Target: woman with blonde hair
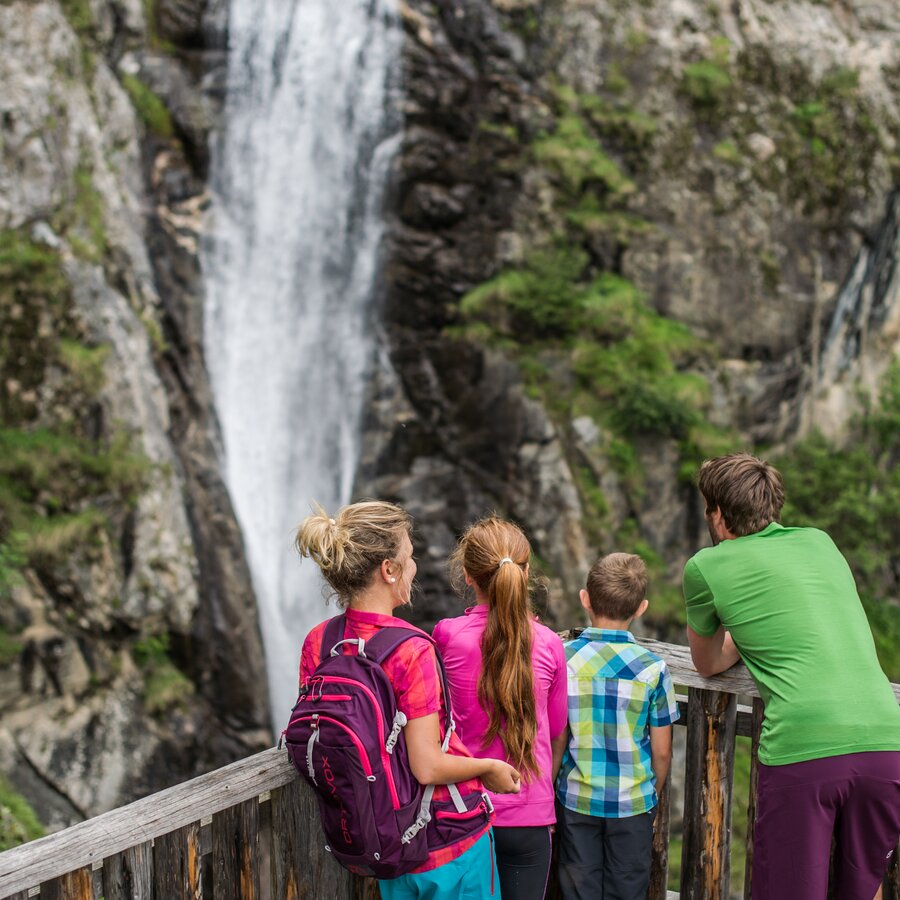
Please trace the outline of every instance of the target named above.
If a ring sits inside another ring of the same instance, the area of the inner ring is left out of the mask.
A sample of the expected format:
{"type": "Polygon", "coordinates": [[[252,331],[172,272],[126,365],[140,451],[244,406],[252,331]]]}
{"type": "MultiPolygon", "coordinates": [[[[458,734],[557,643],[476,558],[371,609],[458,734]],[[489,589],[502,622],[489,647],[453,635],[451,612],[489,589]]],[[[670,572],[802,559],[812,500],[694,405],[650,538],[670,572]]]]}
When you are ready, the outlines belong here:
{"type": "MultiPolygon", "coordinates": [[[[315,561],[345,613],[314,628],[303,642],[300,667],[301,701],[320,711],[328,701],[351,707],[352,679],[323,675],[334,656],[357,653],[361,669],[380,665],[389,682],[396,711],[390,733],[380,736],[380,746],[372,756],[347,757],[346,772],[337,770],[341,747],[360,750],[362,742],[347,725],[326,714],[313,713],[311,727],[291,749],[295,764],[309,765],[310,782],[330,790],[352,779],[361,762],[374,796],[379,783],[389,783],[396,803],[381,820],[398,820],[403,845],[422,830],[428,838],[422,841],[424,862],[396,877],[385,876],[378,868],[379,853],[370,854],[368,864],[378,878],[383,899],[425,897],[442,900],[460,897],[483,899],[494,895],[494,857],[487,795],[482,795],[482,786],[500,794],[519,790],[519,773],[502,759],[473,758],[454,731],[443,691],[440,666],[431,637],[393,615],[394,610],[409,603],[416,570],[411,539],[411,520],[403,509],[387,502],[368,501],[347,505],[330,517],[320,507],[299,526],[295,544],[300,554],[315,561]],[[402,809],[396,802],[404,777],[417,789],[409,774],[426,790],[402,809]],[[419,816],[411,826],[403,817],[409,808],[419,816]],[[472,810],[465,809],[466,798],[474,797],[472,810]]],[[[350,845],[363,812],[363,803],[341,803],[338,831],[350,845]]],[[[287,731],[289,743],[294,722],[305,717],[295,715],[287,731]]],[[[395,841],[390,852],[399,851],[400,841],[395,841]]],[[[339,858],[340,847],[328,847],[339,858]]],[[[354,858],[348,849],[344,865],[354,858]]],[[[372,690],[361,688],[374,701],[372,690]]]]}
{"type": "Polygon", "coordinates": [[[515,796],[494,798],[496,852],[503,900],[539,900],[545,896],[551,856],[551,829],[555,822],[554,783],[563,752],[567,718],[566,662],[561,639],[537,621],[530,604],[529,562],[532,548],[522,531],[512,523],[492,515],[473,524],[462,536],[451,558],[451,578],[459,589],[471,588],[476,602],[463,616],[439,621],[432,632],[445,660],[459,733],[466,746],[477,755],[503,758],[522,773],[521,791],[515,796]]]}

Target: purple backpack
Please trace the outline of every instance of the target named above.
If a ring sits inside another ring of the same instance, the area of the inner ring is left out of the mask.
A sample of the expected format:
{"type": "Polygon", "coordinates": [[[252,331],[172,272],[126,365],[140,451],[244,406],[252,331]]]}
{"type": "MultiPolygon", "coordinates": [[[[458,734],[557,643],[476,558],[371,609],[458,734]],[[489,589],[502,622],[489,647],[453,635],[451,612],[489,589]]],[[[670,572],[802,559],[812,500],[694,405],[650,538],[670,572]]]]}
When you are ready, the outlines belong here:
{"type": "MultiPolygon", "coordinates": [[[[397,709],[394,691],[381,663],[404,642],[415,636],[434,643],[426,633],[400,627],[385,627],[369,640],[343,638],[346,618],[342,615],[332,618],[324,629],[320,663],[302,689],[283,735],[293,765],[316,791],[328,851],[344,866],[358,874],[391,879],[416,869],[426,861],[429,852],[457,842],[484,829],[493,810],[488,794],[475,791],[463,797],[456,785],[449,785],[450,801],[432,802],[433,786],[422,787],[411,773],[403,731],[407,717],[397,709]],[[356,654],[344,653],[342,644],[356,644],[356,654]]],[[[443,662],[436,649],[444,698],[445,737],[441,749],[446,752],[454,726],[443,662]]]]}

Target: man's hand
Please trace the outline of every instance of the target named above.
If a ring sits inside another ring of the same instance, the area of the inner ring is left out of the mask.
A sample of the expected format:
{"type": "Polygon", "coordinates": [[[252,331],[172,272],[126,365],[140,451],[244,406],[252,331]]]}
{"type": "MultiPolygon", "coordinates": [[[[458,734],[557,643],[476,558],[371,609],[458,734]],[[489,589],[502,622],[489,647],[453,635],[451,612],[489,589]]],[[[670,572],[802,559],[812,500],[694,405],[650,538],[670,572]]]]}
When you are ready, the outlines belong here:
{"type": "Polygon", "coordinates": [[[687,625],[687,636],[694,665],[700,675],[707,678],[724,671],[742,659],[730,635],[722,625],[712,635],[706,636],[700,635],[687,625]]]}
{"type": "Polygon", "coordinates": [[[520,789],[520,774],[515,768],[503,761],[494,759],[491,768],[482,777],[483,784],[490,791],[496,793],[518,793],[520,789]]]}

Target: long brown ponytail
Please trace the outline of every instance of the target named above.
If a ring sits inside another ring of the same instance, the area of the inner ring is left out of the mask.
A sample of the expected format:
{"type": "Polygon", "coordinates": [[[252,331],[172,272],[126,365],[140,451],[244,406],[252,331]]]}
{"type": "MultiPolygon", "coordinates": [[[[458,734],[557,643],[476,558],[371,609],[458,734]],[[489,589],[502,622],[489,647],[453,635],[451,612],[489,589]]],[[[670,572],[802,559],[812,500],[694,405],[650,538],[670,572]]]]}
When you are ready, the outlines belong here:
{"type": "Polygon", "coordinates": [[[539,775],[534,749],[537,731],[537,720],[532,661],[532,638],[528,567],[531,549],[527,539],[518,526],[493,516],[481,520],[470,526],[460,540],[451,558],[453,581],[459,588],[467,573],[488,600],[488,619],[482,638],[482,670],[478,685],[478,700],[489,716],[489,727],[483,739],[485,747],[499,735],[509,762],[526,775],[539,775]]]}

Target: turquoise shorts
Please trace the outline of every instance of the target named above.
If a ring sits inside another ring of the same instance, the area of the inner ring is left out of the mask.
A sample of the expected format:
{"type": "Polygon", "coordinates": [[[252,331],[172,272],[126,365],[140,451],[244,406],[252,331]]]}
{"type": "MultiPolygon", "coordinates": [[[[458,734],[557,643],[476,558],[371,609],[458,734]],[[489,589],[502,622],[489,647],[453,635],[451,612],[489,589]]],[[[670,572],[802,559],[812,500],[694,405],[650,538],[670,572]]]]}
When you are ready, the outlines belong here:
{"type": "Polygon", "coordinates": [[[456,859],[429,871],[404,875],[394,879],[382,880],[378,882],[382,900],[500,900],[501,895],[499,881],[496,876],[492,833],[490,828],[483,837],[456,859]]]}

